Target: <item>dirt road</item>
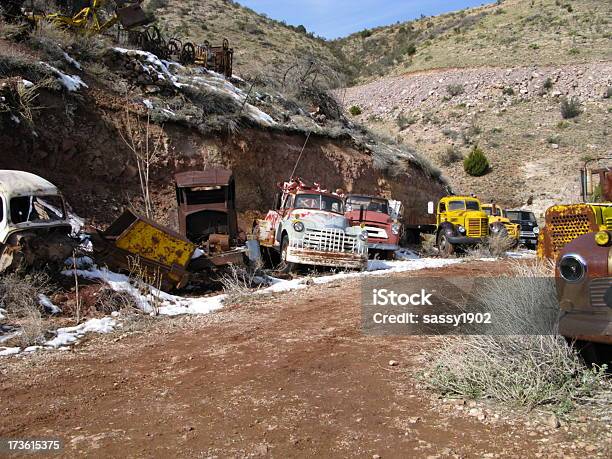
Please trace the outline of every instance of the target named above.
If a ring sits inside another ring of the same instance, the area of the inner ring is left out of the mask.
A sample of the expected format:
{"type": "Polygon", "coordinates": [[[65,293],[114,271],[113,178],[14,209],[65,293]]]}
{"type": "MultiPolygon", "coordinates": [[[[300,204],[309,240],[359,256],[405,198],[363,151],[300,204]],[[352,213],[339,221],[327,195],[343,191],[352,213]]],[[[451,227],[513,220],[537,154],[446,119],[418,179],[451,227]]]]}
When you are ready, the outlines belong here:
{"type": "MultiPolygon", "coordinates": [[[[533,429],[521,422],[481,421],[463,414],[452,404],[439,402],[421,388],[416,376],[438,341],[434,338],[415,337],[395,338],[367,337],[360,332],[360,281],[354,280],[253,300],[204,317],[159,320],[141,332],[96,337],[67,352],[42,353],[28,357],[1,360],[0,397],[1,401],[0,438],[33,437],[60,437],[66,444],[65,456],[83,453],[93,457],[229,457],[262,456],[285,457],[424,457],[569,456],[605,454],[605,448],[592,451],[593,439],[582,442],[583,427],[533,429]],[[396,360],[399,366],[389,366],[389,360],[396,360]]],[[[436,270],[434,274],[453,273],[480,275],[503,268],[488,262],[475,262],[436,270]]],[[[395,275],[399,277],[433,275],[423,271],[395,275]]]]}

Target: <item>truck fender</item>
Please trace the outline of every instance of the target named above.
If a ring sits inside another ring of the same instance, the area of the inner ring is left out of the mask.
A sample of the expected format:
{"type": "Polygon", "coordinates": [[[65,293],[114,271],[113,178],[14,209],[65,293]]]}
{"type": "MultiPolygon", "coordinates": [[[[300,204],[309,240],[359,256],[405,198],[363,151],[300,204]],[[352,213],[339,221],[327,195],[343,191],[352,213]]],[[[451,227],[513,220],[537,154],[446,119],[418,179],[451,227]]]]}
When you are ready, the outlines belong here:
{"type": "Polygon", "coordinates": [[[442,222],[439,226],[438,230],[436,233],[436,240],[441,232],[445,232],[448,236],[453,237],[451,236],[456,236],[456,229],[455,225],[449,222],[442,222]]]}

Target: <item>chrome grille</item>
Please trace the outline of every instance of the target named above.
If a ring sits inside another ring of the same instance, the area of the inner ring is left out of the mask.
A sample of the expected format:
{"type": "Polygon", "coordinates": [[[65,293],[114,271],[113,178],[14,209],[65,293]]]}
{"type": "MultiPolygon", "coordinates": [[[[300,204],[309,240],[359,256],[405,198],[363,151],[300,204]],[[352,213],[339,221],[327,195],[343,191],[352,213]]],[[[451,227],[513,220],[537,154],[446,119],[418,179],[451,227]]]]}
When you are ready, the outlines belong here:
{"type": "Polygon", "coordinates": [[[368,233],[368,238],[388,239],[388,234],[386,230],[385,229],[371,226],[369,226],[365,227],[365,229],[368,233]]]}
{"type": "Polygon", "coordinates": [[[605,301],[604,297],[607,291],[612,285],[612,278],[596,278],[591,280],[589,285],[591,305],[594,308],[604,308],[608,307],[605,301]]]}
{"type": "Polygon", "coordinates": [[[533,231],[521,231],[520,233],[520,237],[525,238],[533,238],[537,237],[533,231]]]}
{"type": "Polygon", "coordinates": [[[343,230],[337,229],[327,229],[323,230],[309,229],[304,235],[303,239],[296,239],[291,242],[291,246],[296,248],[326,252],[352,253],[365,254],[367,250],[367,244],[359,244],[357,236],[347,235],[343,230]]]}

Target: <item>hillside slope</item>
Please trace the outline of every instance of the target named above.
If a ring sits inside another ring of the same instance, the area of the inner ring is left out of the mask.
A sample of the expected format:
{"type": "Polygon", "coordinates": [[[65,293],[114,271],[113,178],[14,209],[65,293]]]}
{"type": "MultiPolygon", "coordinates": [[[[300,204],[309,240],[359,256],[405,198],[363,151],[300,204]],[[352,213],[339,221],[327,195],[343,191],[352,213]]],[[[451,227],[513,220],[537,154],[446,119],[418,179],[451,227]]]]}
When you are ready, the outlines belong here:
{"type": "Polygon", "coordinates": [[[612,59],[611,33],[612,2],[597,0],[568,1],[564,0],[503,0],[493,4],[413,21],[361,32],[333,42],[342,54],[352,56],[354,64],[349,70],[352,76],[359,80],[436,68],[475,67],[487,65],[503,67],[521,65],[555,65],[612,59]]]}
{"type": "Polygon", "coordinates": [[[511,206],[527,206],[541,215],[547,207],[556,202],[575,202],[579,200],[579,169],[586,159],[611,155],[612,151],[610,140],[612,103],[612,62],[579,65],[514,67],[506,69],[486,68],[435,70],[386,78],[338,92],[346,107],[359,106],[363,112],[358,118],[374,129],[393,135],[407,144],[415,147],[440,167],[457,193],[475,193],[484,200],[511,206]],[[485,152],[491,164],[491,171],[483,177],[471,177],[464,171],[462,159],[476,146],[485,152]],[[574,98],[579,102],[579,115],[564,120],[561,110],[563,100],[574,98]]]}
{"type": "Polygon", "coordinates": [[[278,83],[282,81],[285,72],[289,71],[288,78],[295,77],[296,72],[302,71],[309,66],[311,61],[320,67],[321,77],[329,85],[340,85],[344,80],[344,58],[329,43],[310,34],[304,29],[289,26],[281,22],[270,19],[232,1],[224,0],[208,0],[204,2],[196,0],[150,0],[148,7],[154,11],[156,16],[169,35],[187,38],[196,43],[202,43],[207,40],[214,45],[220,45],[223,38],[228,38],[235,51],[235,70],[237,74],[246,77],[259,77],[270,83],[278,83]],[[292,68],[295,64],[300,68],[292,68]]]}

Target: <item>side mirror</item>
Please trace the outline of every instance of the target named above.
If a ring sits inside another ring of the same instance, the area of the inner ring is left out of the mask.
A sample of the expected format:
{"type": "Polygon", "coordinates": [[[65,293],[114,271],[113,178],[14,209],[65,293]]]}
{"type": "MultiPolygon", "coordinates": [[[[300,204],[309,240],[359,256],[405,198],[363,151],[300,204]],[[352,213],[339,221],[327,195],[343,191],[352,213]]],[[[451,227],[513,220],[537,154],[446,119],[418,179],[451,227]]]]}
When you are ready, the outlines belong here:
{"type": "Polygon", "coordinates": [[[429,215],[434,215],[435,213],[435,209],[434,202],[429,200],[427,210],[429,215]]]}

